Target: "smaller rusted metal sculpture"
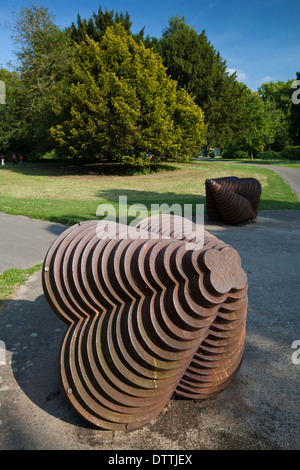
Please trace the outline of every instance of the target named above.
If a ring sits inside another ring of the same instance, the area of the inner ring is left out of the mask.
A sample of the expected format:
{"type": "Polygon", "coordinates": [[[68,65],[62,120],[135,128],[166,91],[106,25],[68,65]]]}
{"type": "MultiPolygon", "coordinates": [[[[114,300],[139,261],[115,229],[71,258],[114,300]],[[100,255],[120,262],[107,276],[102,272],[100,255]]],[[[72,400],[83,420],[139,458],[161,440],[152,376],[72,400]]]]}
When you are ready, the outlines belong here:
{"type": "Polygon", "coordinates": [[[59,364],[62,386],[68,399],[80,415],[98,427],[111,430],[127,430],[137,428],[148,422],[163,410],[174,393],[187,398],[200,399],[211,397],[225,389],[233,380],[243,358],[247,304],[247,277],[241,266],[239,254],[231,247],[207,232],[197,237],[197,230],[182,231],[182,217],[158,215],[140,222],[133,234],[123,225],[90,221],[74,225],[61,234],[51,246],[45,258],[42,274],[44,293],[52,309],[68,326],[62,345],[59,364]]]}
{"type": "Polygon", "coordinates": [[[261,193],[261,185],[259,181],[254,178],[222,177],[224,178],[208,179],[205,182],[206,196],[206,208],[208,218],[214,221],[222,221],[227,224],[236,225],[256,218],[257,216],[261,193]]]}

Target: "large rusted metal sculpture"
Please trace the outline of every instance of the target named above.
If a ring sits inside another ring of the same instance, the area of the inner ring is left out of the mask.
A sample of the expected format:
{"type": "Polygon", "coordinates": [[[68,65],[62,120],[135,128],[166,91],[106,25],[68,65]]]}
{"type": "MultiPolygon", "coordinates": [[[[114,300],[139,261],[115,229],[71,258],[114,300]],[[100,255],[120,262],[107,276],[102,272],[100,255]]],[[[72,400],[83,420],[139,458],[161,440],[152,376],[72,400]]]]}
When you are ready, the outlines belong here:
{"type": "Polygon", "coordinates": [[[71,227],[59,236],[50,248],[45,258],[42,274],[44,293],[52,309],[68,326],[61,348],[59,367],[62,385],[68,399],[81,416],[101,429],[126,430],[141,427],[162,411],[174,394],[193,399],[202,399],[214,396],[226,388],[233,380],[243,358],[247,304],[247,277],[242,268],[239,254],[231,247],[205,231],[202,243],[195,232],[182,233],[182,217],[160,215],[141,221],[133,237],[126,231],[128,227],[113,223],[102,224],[97,221],[84,222],[71,227]]]}
{"type": "Polygon", "coordinates": [[[206,197],[206,205],[207,215],[211,220],[216,221],[222,220],[225,223],[234,225],[251,220],[256,218],[257,216],[261,193],[261,185],[259,181],[253,178],[224,177],[224,178],[208,179],[205,181],[206,197]]]}

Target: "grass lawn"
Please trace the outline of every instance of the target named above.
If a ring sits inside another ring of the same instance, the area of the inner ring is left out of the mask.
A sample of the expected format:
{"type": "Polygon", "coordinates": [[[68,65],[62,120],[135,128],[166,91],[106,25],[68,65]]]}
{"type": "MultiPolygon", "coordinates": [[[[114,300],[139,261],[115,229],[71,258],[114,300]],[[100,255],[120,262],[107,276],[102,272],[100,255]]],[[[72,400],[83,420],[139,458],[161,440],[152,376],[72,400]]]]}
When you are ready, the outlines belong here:
{"type": "Polygon", "coordinates": [[[24,284],[30,275],[31,276],[35,272],[41,269],[42,263],[32,268],[23,270],[19,269],[11,269],[6,271],[0,275],[0,313],[5,304],[5,302],[11,298],[18,287],[24,284]]]}
{"type": "Polygon", "coordinates": [[[287,160],[283,160],[273,159],[275,160],[269,159],[270,160],[262,159],[257,159],[257,158],[253,160],[234,160],[235,163],[242,163],[252,165],[258,164],[263,165],[273,165],[291,167],[300,169],[300,161],[287,160]]]}
{"type": "Polygon", "coordinates": [[[260,205],[260,209],[300,209],[300,203],[297,196],[279,176],[269,169],[233,163],[227,163],[219,161],[209,162],[167,165],[175,171],[165,171],[144,175],[101,174],[102,166],[98,164],[74,165],[65,163],[43,162],[36,163],[30,162],[22,167],[14,167],[10,165],[0,167],[0,211],[17,215],[25,215],[32,218],[59,222],[70,225],[82,220],[88,220],[95,219],[97,207],[101,204],[108,203],[114,204],[118,213],[119,196],[127,196],[127,204],[142,203],[150,210],[152,204],[172,203],[189,204],[205,204],[205,179],[227,176],[250,177],[258,178],[262,185],[262,193],[260,205]]]}

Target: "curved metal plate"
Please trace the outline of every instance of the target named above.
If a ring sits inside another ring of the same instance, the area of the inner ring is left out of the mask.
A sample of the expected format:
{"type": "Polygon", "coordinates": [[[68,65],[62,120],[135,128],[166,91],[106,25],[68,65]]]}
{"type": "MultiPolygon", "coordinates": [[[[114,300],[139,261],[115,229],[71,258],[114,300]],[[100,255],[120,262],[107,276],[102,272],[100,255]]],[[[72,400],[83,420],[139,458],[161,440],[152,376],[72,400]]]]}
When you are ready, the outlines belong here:
{"type": "Polygon", "coordinates": [[[222,177],[224,178],[208,179],[205,182],[206,196],[206,204],[207,214],[210,219],[216,221],[221,220],[225,223],[235,225],[255,218],[257,215],[262,188],[260,182],[254,178],[222,177]]]}

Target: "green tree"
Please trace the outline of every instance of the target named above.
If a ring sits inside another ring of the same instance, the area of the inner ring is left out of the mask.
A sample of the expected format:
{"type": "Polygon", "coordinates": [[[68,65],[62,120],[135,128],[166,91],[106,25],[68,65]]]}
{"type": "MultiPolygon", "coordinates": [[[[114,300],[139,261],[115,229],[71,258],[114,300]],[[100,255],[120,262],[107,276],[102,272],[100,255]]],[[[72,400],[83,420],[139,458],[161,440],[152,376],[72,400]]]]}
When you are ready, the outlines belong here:
{"type": "Polygon", "coordinates": [[[293,142],[290,132],[290,118],[292,105],[291,94],[291,90],[293,79],[286,82],[281,81],[275,82],[272,81],[264,84],[258,89],[259,94],[264,103],[268,103],[269,108],[273,110],[274,117],[276,115],[277,126],[274,141],[270,146],[272,150],[279,151],[283,150],[285,147],[293,142]]]}
{"type": "Polygon", "coordinates": [[[256,154],[264,150],[269,145],[274,143],[276,137],[276,133],[280,123],[281,113],[274,111],[273,105],[268,101],[264,102],[260,97],[258,92],[253,92],[247,88],[247,98],[245,102],[245,110],[247,118],[243,139],[239,142],[240,148],[248,151],[252,160],[256,155],[256,154]]]}
{"type": "Polygon", "coordinates": [[[115,26],[117,24],[121,24],[129,34],[131,31],[132,22],[128,12],[115,13],[114,10],[109,11],[106,8],[104,12],[100,5],[97,12],[93,12],[93,15],[87,20],[81,18],[80,14],[77,15],[77,20],[76,25],[73,21],[70,28],[70,32],[72,40],[79,44],[83,41],[85,41],[87,36],[92,39],[96,42],[100,42],[104,35],[106,31],[107,27],[115,26]]]}
{"type": "Polygon", "coordinates": [[[22,8],[15,16],[15,21],[13,29],[13,37],[18,66],[17,71],[19,72],[22,85],[22,105],[19,115],[19,120],[23,122],[24,130],[27,135],[27,147],[34,152],[44,152],[50,148],[49,133],[49,126],[54,123],[55,117],[52,108],[56,85],[67,73],[72,62],[72,50],[70,38],[67,33],[62,31],[55,25],[53,16],[46,7],[31,6],[22,8]]]}
{"type": "Polygon", "coordinates": [[[194,96],[196,104],[200,106],[204,113],[207,126],[207,143],[211,146],[217,146],[224,147],[230,143],[234,143],[240,139],[243,132],[241,124],[244,120],[244,109],[245,91],[236,80],[236,74],[230,75],[227,70],[226,62],[214,48],[208,40],[205,31],[200,34],[193,28],[187,25],[184,18],[172,17],[169,21],[169,25],[163,33],[159,47],[156,47],[155,42],[149,40],[149,45],[154,44],[155,49],[161,51],[163,62],[167,69],[167,73],[178,82],[179,86],[194,96]]]}
{"type": "Polygon", "coordinates": [[[20,127],[18,119],[18,116],[20,112],[21,102],[19,98],[21,86],[20,77],[18,73],[9,71],[2,68],[0,70],[0,80],[5,84],[5,104],[0,104],[0,153],[6,154],[19,151],[18,142],[20,139],[20,127]]]}
{"type": "Polygon", "coordinates": [[[56,143],[57,150],[62,153],[66,152],[76,157],[94,158],[100,156],[110,159],[119,159],[125,155],[139,159],[142,154],[148,152],[160,157],[191,155],[199,149],[203,143],[205,129],[203,113],[190,96],[184,91],[177,90],[177,83],[168,77],[159,55],[148,49],[140,42],[136,42],[121,24],[108,27],[100,43],[86,36],[86,41],[77,46],[76,61],[69,79],[62,81],[57,90],[56,112],[61,123],[51,128],[51,133],[56,143]]]}

